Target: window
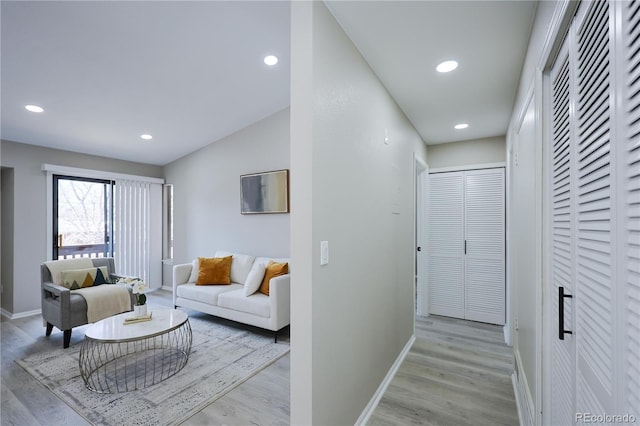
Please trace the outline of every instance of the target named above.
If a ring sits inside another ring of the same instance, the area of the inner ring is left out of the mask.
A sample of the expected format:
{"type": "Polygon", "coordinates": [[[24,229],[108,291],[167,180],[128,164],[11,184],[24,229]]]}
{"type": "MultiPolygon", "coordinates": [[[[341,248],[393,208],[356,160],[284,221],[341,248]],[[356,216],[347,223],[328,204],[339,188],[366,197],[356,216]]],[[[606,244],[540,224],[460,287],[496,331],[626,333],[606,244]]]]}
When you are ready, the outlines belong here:
{"type": "Polygon", "coordinates": [[[106,257],[113,256],[112,236],[113,232],[113,181],[107,180],[53,175],[53,254],[52,259],[64,259],[80,257],[106,257]]]}
{"type": "Polygon", "coordinates": [[[158,280],[162,273],[159,261],[162,255],[162,189],[163,179],[44,164],[41,169],[47,174],[48,226],[48,245],[50,249],[51,259],[67,259],[81,257],[114,257],[117,274],[139,277],[153,285],[158,280]]]}

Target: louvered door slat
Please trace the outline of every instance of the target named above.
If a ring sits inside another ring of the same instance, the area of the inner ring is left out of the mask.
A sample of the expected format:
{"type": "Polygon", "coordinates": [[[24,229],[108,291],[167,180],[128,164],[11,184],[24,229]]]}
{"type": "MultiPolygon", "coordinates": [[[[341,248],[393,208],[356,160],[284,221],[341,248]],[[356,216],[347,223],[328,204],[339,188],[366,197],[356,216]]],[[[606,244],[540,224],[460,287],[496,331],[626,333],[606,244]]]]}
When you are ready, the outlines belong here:
{"type": "Polygon", "coordinates": [[[452,173],[429,174],[429,192],[428,209],[429,213],[428,230],[429,239],[428,250],[429,313],[460,318],[464,318],[464,242],[463,229],[464,219],[463,215],[464,197],[462,171],[452,173]]]}
{"type": "Polygon", "coordinates": [[[614,390],[614,376],[615,366],[613,349],[616,336],[614,320],[614,289],[612,263],[612,209],[611,102],[611,62],[609,32],[610,18],[608,1],[594,1],[585,5],[580,16],[576,39],[577,45],[577,127],[576,262],[576,355],[577,365],[576,412],[598,412],[603,409],[607,412],[615,411],[614,390]]]}
{"type": "Polygon", "coordinates": [[[465,172],[465,235],[467,247],[465,259],[465,319],[503,325],[505,318],[505,264],[504,249],[505,245],[504,222],[505,207],[504,194],[504,169],[472,170],[465,172]]]}
{"type": "Polygon", "coordinates": [[[621,394],[625,396],[623,401],[618,408],[620,412],[627,412],[640,419],[640,0],[626,2],[622,8],[623,24],[623,33],[628,37],[623,56],[625,61],[624,68],[626,75],[623,79],[627,96],[625,100],[625,110],[626,116],[624,133],[626,137],[624,155],[627,164],[623,164],[624,188],[624,207],[626,223],[623,229],[625,236],[622,240],[623,249],[621,255],[623,262],[622,272],[624,285],[624,340],[626,347],[622,348],[625,354],[623,361],[624,365],[621,376],[621,394]]]}

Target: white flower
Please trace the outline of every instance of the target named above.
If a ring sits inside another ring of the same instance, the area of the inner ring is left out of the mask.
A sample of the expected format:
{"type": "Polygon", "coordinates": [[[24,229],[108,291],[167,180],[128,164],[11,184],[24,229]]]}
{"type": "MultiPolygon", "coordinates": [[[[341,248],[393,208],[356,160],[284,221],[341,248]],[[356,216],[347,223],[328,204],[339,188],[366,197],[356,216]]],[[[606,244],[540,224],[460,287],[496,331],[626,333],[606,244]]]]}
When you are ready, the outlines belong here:
{"type": "Polygon", "coordinates": [[[140,280],[136,280],[132,285],[132,290],[134,294],[141,294],[146,292],[148,288],[145,282],[144,282],[140,280]]]}
{"type": "Polygon", "coordinates": [[[117,282],[118,284],[123,285],[130,288],[135,297],[136,305],[144,305],[146,302],[146,296],[144,295],[149,289],[146,283],[138,278],[124,277],[126,278],[120,278],[117,282]]]}

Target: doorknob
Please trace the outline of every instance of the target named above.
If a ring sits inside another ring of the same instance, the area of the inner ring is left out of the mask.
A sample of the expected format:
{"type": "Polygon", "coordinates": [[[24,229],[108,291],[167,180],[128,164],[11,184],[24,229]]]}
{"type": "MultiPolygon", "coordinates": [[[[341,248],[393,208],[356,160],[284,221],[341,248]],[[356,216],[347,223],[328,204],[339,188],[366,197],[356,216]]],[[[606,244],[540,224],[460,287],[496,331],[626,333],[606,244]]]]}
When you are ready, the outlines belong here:
{"type": "Polygon", "coordinates": [[[419,245],[417,248],[418,253],[419,252],[421,251],[421,247],[419,245]]]}

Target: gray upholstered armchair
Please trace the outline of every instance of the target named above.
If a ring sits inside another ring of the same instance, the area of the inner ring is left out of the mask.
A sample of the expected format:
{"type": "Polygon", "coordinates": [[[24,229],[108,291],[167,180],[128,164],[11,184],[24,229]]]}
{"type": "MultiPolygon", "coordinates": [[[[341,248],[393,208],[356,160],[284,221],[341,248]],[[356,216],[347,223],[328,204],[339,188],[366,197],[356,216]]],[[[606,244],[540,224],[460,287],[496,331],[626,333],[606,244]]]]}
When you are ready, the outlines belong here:
{"type": "MultiPolygon", "coordinates": [[[[41,265],[41,286],[42,292],[41,301],[43,318],[46,322],[46,336],[50,336],[54,326],[63,331],[63,348],[69,348],[72,328],[78,326],[88,324],[87,301],[81,294],[68,288],[60,283],[56,284],[53,275],[46,263],[41,265]]],[[[93,258],[82,260],[86,263],[89,262],[95,268],[106,267],[108,272],[105,278],[108,282],[114,282],[121,277],[115,274],[114,258],[93,258]]],[[[58,272],[67,268],[66,271],[76,270],[78,263],[73,261],[61,260],[48,263],[58,268],[58,272]]],[[[124,306],[121,298],[120,307],[116,313],[132,310],[135,299],[129,287],[129,306],[124,306]]],[[[102,285],[111,287],[110,284],[102,285]]]]}

